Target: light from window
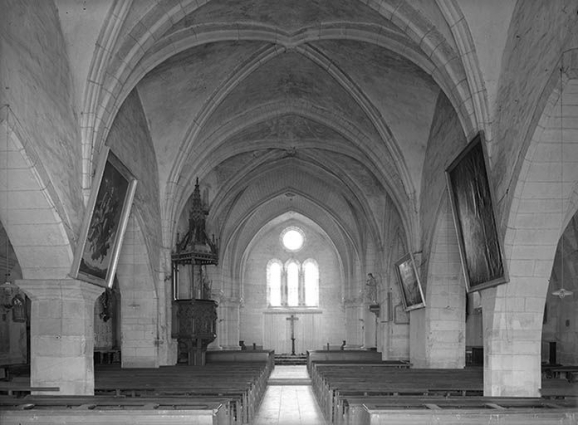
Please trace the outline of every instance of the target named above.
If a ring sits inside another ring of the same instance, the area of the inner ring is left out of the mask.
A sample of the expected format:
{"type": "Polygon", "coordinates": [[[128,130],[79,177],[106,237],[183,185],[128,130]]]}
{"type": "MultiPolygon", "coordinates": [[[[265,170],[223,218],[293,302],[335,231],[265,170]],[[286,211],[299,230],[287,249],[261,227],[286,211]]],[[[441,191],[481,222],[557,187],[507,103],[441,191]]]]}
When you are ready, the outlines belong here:
{"type": "Polygon", "coordinates": [[[317,307],[319,304],[319,268],[317,262],[313,259],[309,258],[302,264],[295,260],[291,259],[284,264],[278,259],[271,259],[267,265],[267,275],[268,303],[270,307],[317,307]]]}
{"type": "Polygon", "coordinates": [[[287,302],[288,306],[299,306],[299,266],[295,262],[291,262],[287,267],[287,302]]]}
{"type": "Polygon", "coordinates": [[[282,266],[279,262],[272,262],[269,266],[269,293],[270,297],[269,302],[271,306],[281,306],[282,301],[281,298],[281,288],[282,266]]]}
{"type": "Polygon", "coordinates": [[[303,245],[304,239],[302,234],[298,230],[294,229],[289,229],[283,233],[282,238],[282,242],[285,248],[291,251],[296,251],[300,249],[303,245]]]}
{"type": "Polygon", "coordinates": [[[319,272],[317,264],[311,260],[307,260],[304,264],[304,269],[305,303],[306,306],[317,306],[319,303],[319,272]]]}

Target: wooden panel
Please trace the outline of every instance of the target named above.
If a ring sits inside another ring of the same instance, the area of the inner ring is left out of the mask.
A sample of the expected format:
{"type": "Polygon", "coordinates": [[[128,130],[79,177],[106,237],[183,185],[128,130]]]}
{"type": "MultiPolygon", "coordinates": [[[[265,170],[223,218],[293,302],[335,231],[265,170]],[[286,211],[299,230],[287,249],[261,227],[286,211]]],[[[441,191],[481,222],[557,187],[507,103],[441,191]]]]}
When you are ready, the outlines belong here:
{"type": "Polygon", "coordinates": [[[289,324],[286,319],[289,315],[279,314],[268,314],[263,316],[264,325],[263,323],[264,334],[263,339],[265,348],[274,350],[276,354],[291,353],[291,346],[289,324]]]}
{"type": "Polygon", "coordinates": [[[98,411],[85,409],[73,411],[67,410],[0,411],[0,424],[5,425],[35,425],[41,423],[45,425],[58,425],[62,424],[71,425],[102,424],[114,425],[118,424],[159,425],[185,424],[190,425],[228,425],[228,418],[218,414],[218,409],[206,408],[199,410],[165,410],[161,411],[155,410],[132,410],[128,411],[116,410],[98,411]]]}
{"type": "Polygon", "coordinates": [[[383,411],[368,409],[368,415],[361,416],[359,424],[351,421],[351,425],[380,425],[395,424],[402,425],[406,424],[411,425],[431,424],[436,423],[452,425],[475,425],[483,423],[498,423],[502,425],[529,425],[533,424],[540,425],[571,424],[577,423],[578,415],[576,411],[571,412],[562,410],[550,411],[537,411],[533,409],[506,412],[502,411],[466,410],[435,410],[417,411],[413,410],[383,411]]]}
{"type": "MultiPolygon", "coordinates": [[[[278,354],[291,354],[292,349],[291,342],[291,325],[288,319],[292,314],[290,312],[282,314],[263,314],[263,323],[264,334],[263,339],[265,348],[272,349],[278,354]]],[[[298,319],[294,321],[295,331],[295,354],[305,353],[311,349],[322,347],[323,343],[320,338],[321,314],[299,314],[297,313],[293,315],[298,319]]]]}

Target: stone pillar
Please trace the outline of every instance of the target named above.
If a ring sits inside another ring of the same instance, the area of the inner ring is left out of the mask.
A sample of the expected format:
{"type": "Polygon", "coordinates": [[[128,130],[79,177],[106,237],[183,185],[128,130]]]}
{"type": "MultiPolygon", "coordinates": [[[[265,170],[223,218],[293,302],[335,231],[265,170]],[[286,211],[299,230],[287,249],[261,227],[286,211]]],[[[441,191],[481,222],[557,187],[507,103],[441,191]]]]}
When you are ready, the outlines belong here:
{"type": "Polygon", "coordinates": [[[409,359],[414,368],[428,368],[428,356],[429,340],[427,332],[426,314],[426,310],[424,308],[415,310],[409,312],[410,321],[409,322],[409,359]]]}
{"type": "Polygon", "coordinates": [[[94,308],[96,299],[104,292],[104,288],[73,279],[64,279],[60,280],[17,280],[17,285],[31,298],[31,387],[60,387],[60,392],[38,392],[35,394],[62,395],[94,395],[94,366],[93,361],[94,339],[94,308]]]}
{"type": "Polygon", "coordinates": [[[170,272],[171,269],[170,250],[164,247],[161,251],[162,262],[159,277],[156,283],[156,290],[159,300],[157,307],[159,312],[157,325],[159,366],[174,365],[177,360],[177,344],[173,342],[171,337],[172,333],[172,287],[171,280],[172,276],[170,272]]]}
{"type": "Polygon", "coordinates": [[[217,342],[221,349],[226,350],[240,350],[239,342],[240,332],[240,307],[241,303],[238,298],[231,298],[221,297],[218,308],[217,315],[217,342]]]}
{"type": "Polygon", "coordinates": [[[544,299],[530,296],[524,297],[518,296],[514,297],[508,294],[508,286],[517,284],[514,280],[507,284],[481,291],[484,335],[484,396],[531,397],[539,397],[541,384],[541,336],[544,299]]]}
{"type": "Polygon", "coordinates": [[[441,294],[436,293],[440,288],[439,282],[435,282],[438,287],[430,291],[431,297],[425,309],[411,311],[410,335],[420,335],[420,344],[424,345],[422,353],[415,346],[417,358],[410,358],[415,367],[434,368],[459,369],[465,367],[465,290],[459,279],[454,279],[444,290],[441,294]]]}

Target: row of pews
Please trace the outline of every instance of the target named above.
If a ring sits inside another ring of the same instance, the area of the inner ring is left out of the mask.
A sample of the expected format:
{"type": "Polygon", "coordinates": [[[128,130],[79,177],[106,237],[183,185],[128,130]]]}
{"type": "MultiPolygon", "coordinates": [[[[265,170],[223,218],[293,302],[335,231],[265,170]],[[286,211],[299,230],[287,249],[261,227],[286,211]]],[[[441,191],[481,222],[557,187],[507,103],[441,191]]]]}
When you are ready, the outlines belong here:
{"type": "Polygon", "coordinates": [[[456,424],[488,423],[492,420],[501,424],[578,424],[578,387],[565,387],[563,391],[552,392],[556,397],[529,398],[483,397],[483,368],[469,368],[456,370],[440,369],[413,369],[409,363],[400,361],[381,361],[381,354],[364,351],[308,351],[308,370],[311,377],[314,394],[328,423],[339,425],[359,425],[392,423],[401,424],[429,424],[433,423],[456,424]]]}
{"type": "Polygon", "coordinates": [[[95,396],[52,396],[46,395],[0,396],[0,421],[1,425],[22,424],[103,424],[196,424],[233,425],[250,424],[266,390],[267,381],[274,367],[274,353],[270,351],[224,351],[220,352],[207,352],[207,364],[203,366],[180,365],[153,369],[123,369],[118,365],[101,365],[95,369],[95,396]]]}

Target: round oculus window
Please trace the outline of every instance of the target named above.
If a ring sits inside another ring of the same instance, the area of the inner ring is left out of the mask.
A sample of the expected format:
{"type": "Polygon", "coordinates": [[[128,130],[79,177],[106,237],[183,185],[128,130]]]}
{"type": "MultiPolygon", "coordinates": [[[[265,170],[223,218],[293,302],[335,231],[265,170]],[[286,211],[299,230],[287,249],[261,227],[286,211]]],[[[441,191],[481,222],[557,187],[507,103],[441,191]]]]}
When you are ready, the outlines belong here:
{"type": "Polygon", "coordinates": [[[288,250],[292,251],[296,251],[302,248],[304,241],[304,237],[303,232],[296,228],[288,228],[283,231],[281,236],[281,240],[284,247],[288,250]]]}

